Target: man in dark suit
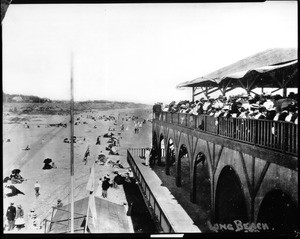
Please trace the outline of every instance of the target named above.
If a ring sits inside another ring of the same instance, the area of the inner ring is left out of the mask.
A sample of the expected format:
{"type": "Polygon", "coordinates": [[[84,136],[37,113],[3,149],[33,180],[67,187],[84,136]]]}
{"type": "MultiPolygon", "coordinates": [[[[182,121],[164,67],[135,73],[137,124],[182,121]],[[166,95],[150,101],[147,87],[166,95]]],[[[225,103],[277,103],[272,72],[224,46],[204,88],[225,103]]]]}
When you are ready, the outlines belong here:
{"type": "Polygon", "coordinates": [[[13,205],[15,204],[13,203],[11,203],[7,210],[6,215],[8,221],[8,225],[9,225],[8,231],[13,230],[15,225],[14,225],[16,214],[16,209],[13,205]]]}
{"type": "Polygon", "coordinates": [[[282,110],[282,111],[279,116],[278,121],[285,121],[286,116],[289,114],[288,109],[290,108],[287,107],[283,109],[282,110]]]}

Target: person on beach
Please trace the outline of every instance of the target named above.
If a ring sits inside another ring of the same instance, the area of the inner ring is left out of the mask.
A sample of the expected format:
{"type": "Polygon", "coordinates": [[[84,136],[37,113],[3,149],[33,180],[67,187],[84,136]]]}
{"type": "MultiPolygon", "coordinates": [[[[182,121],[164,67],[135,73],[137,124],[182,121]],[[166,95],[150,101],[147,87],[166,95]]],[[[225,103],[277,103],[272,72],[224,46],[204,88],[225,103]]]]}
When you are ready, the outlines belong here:
{"type": "Polygon", "coordinates": [[[10,204],[10,205],[7,210],[6,215],[8,222],[8,231],[13,230],[15,226],[15,225],[16,209],[13,202],[11,203],[10,204]]]}
{"type": "Polygon", "coordinates": [[[107,192],[108,188],[112,186],[109,181],[110,181],[110,178],[106,176],[104,176],[104,179],[102,183],[102,196],[103,198],[107,198],[107,194],[108,196],[107,192]]]}
{"type": "Polygon", "coordinates": [[[38,220],[37,215],[34,211],[34,209],[32,210],[28,216],[29,220],[29,229],[34,230],[39,230],[41,228],[39,218],[38,220]]]}
{"type": "Polygon", "coordinates": [[[24,212],[24,210],[23,210],[21,205],[20,204],[17,206],[16,215],[16,219],[15,224],[18,230],[20,230],[25,227],[24,212]]]}
{"type": "Polygon", "coordinates": [[[90,154],[90,152],[89,147],[88,147],[85,153],[83,161],[86,166],[87,163],[87,158],[90,154]]]}
{"type": "Polygon", "coordinates": [[[39,192],[40,188],[40,185],[38,181],[36,181],[35,185],[34,183],[34,188],[36,197],[37,197],[41,194],[39,192]]]}
{"type": "Polygon", "coordinates": [[[28,214],[28,228],[30,229],[34,229],[32,225],[33,225],[33,217],[35,213],[35,210],[32,208],[28,214]]]}
{"type": "Polygon", "coordinates": [[[63,202],[62,204],[61,199],[58,199],[57,202],[56,206],[57,208],[61,208],[63,206],[63,202]]]}
{"type": "MultiPolygon", "coordinates": [[[[28,213],[28,217],[29,221],[33,218],[33,214],[35,214],[35,209],[33,208],[29,210],[31,211],[28,213]]],[[[30,224],[30,223],[29,222],[29,224],[30,224]]]]}
{"type": "Polygon", "coordinates": [[[96,145],[101,145],[100,136],[98,136],[97,139],[96,145]]]}
{"type": "Polygon", "coordinates": [[[56,162],[52,162],[51,165],[52,168],[57,169],[57,167],[55,163],[56,162]]]}

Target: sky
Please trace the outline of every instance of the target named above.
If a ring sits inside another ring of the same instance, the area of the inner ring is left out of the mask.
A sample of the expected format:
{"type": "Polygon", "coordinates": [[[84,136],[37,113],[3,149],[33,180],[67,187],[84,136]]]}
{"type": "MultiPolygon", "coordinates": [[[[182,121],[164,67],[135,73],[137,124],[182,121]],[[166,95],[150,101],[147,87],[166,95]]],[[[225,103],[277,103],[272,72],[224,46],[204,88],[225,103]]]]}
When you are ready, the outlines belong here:
{"type": "Polygon", "coordinates": [[[56,100],[70,100],[70,91],[71,65],[73,65],[74,93],[75,101],[84,100],[109,100],[153,104],[157,102],[167,103],[186,99],[191,100],[192,92],[190,87],[182,90],[175,89],[179,83],[190,81],[219,69],[251,55],[270,48],[283,47],[298,48],[297,1],[273,1],[260,3],[193,3],[139,4],[58,4],[10,5],[2,22],[2,61],[3,73],[2,77],[3,93],[33,95],[56,100]]]}

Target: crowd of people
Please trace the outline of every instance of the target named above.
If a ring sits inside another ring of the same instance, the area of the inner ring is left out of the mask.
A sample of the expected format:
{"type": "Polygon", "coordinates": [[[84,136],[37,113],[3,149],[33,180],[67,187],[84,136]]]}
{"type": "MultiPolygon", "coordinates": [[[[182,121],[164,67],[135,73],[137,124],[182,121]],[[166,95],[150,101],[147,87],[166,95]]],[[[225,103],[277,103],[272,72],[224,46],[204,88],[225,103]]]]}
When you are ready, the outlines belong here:
{"type": "Polygon", "coordinates": [[[249,118],[252,119],[261,119],[277,121],[284,121],[298,124],[298,101],[297,103],[298,94],[291,92],[287,97],[283,97],[279,94],[273,95],[266,93],[259,95],[252,96],[247,94],[242,94],[228,97],[221,95],[217,98],[207,97],[203,97],[193,102],[187,100],[178,102],[172,101],[171,103],[164,106],[160,103],[154,105],[153,110],[157,117],[161,112],[182,113],[197,115],[203,115],[201,114],[217,117],[249,118]]]}
{"type": "MultiPolygon", "coordinates": [[[[118,185],[121,185],[125,183],[133,183],[135,182],[133,173],[130,167],[125,168],[120,160],[114,161],[109,158],[102,150],[95,161],[96,165],[106,166],[110,166],[115,169],[112,173],[116,175],[112,178],[111,178],[109,173],[104,176],[99,178],[99,184],[102,190],[101,195],[104,199],[108,197],[108,192],[110,187],[118,188],[118,185]],[[119,169],[123,172],[118,172],[119,169]]],[[[120,144],[122,131],[125,130],[125,121],[132,121],[134,126],[134,133],[139,133],[139,131],[147,121],[144,119],[140,119],[136,116],[126,116],[125,118],[121,118],[120,128],[120,132],[116,133],[116,128],[112,126],[108,126],[108,132],[103,135],[97,136],[95,145],[101,145],[105,144],[104,139],[108,138],[106,142],[105,150],[109,151],[107,155],[119,155],[117,148],[121,146],[120,144]],[[101,144],[101,136],[103,140],[101,144]]],[[[94,121],[98,119],[108,121],[114,121],[114,126],[118,125],[115,117],[112,116],[108,117],[102,116],[99,118],[94,117],[94,121]]],[[[83,163],[86,165],[88,161],[88,157],[90,156],[90,151],[89,146],[84,155],[83,163]]],[[[148,147],[148,157],[146,157],[146,165],[149,165],[150,150],[148,147]]],[[[125,131],[129,130],[128,126],[127,126],[125,131]]],[[[92,118],[90,115],[86,118],[92,118]]]]}

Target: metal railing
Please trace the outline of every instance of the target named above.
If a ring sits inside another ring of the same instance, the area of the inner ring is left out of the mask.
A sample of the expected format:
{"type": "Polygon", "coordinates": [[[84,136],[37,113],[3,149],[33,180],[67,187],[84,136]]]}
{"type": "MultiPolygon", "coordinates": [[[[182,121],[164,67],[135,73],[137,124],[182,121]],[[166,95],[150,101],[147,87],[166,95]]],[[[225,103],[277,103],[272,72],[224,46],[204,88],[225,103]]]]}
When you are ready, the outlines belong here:
{"type": "Polygon", "coordinates": [[[186,127],[234,140],[270,149],[297,156],[298,154],[298,125],[290,122],[276,121],[252,119],[237,118],[215,117],[207,115],[194,115],[182,113],[178,113],[162,112],[160,116],[155,118],[161,121],[186,127]]]}
{"type": "Polygon", "coordinates": [[[159,230],[160,230],[166,233],[173,233],[175,232],[170,223],[167,216],[165,214],[154,195],[151,189],[147,183],[144,177],[140,171],[133,157],[143,157],[145,153],[145,148],[129,148],[127,151],[127,160],[135,176],[135,177],[139,184],[139,186],[144,198],[148,205],[147,205],[149,209],[150,209],[155,220],[155,223],[159,225],[159,230]]]}

